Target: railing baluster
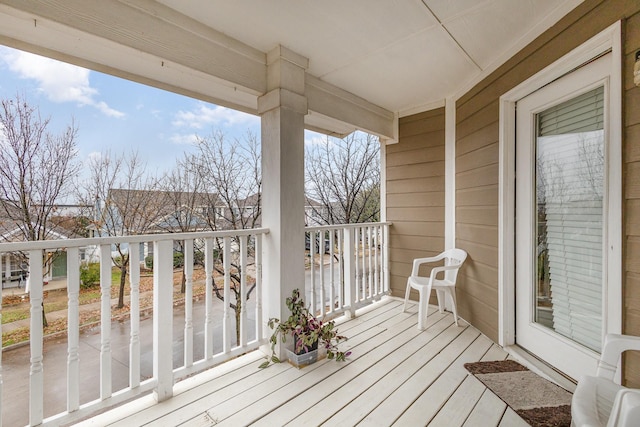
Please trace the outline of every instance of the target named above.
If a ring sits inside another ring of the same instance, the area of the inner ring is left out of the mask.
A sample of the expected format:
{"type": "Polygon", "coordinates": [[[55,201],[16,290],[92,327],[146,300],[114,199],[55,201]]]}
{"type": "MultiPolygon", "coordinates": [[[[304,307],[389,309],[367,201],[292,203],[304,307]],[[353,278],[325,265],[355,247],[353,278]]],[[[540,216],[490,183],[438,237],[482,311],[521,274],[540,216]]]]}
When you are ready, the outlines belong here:
{"type": "Polygon", "coordinates": [[[140,384],[140,303],[139,299],[140,295],[139,289],[140,283],[140,252],[139,243],[130,243],[129,250],[129,267],[130,273],[129,275],[130,287],[130,346],[129,357],[130,361],[129,374],[129,383],[131,388],[137,388],[140,384]]]}
{"type": "Polygon", "coordinates": [[[224,286],[223,293],[224,291],[223,314],[223,352],[226,354],[230,353],[231,348],[235,346],[235,341],[232,345],[232,337],[237,336],[232,333],[232,327],[230,303],[231,293],[230,285],[231,281],[231,237],[225,236],[223,240],[223,258],[224,280],[224,286]]]}
{"type": "Polygon", "coordinates": [[[310,307],[315,315],[316,310],[315,295],[315,232],[312,230],[309,234],[309,246],[310,268],[310,307]]]}
{"type": "Polygon", "coordinates": [[[319,294],[320,312],[321,316],[324,316],[326,314],[325,293],[325,284],[324,265],[324,261],[325,249],[324,251],[325,244],[324,235],[324,231],[319,231],[319,274],[320,290],[319,294]]]}
{"type": "Polygon", "coordinates": [[[335,275],[334,260],[335,230],[331,228],[329,236],[329,273],[330,277],[329,298],[329,312],[335,311],[335,280],[334,273],[335,275]]]}
{"type": "Polygon", "coordinates": [[[373,262],[372,231],[372,227],[368,225],[367,230],[367,240],[368,262],[369,271],[368,286],[368,297],[371,298],[375,295],[375,290],[373,262]]]}
{"type": "Polygon", "coordinates": [[[247,236],[245,235],[240,236],[240,289],[240,330],[240,344],[243,348],[246,347],[247,341],[247,312],[246,307],[247,279],[247,275],[246,271],[247,267],[247,236]]]}
{"type": "Polygon", "coordinates": [[[79,250],[77,247],[67,248],[67,283],[68,305],[67,338],[68,344],[67,367],[67,412],[73,412],[79,409],[80,392],[79,389],[80,382],[79,369],[79,287],[80,283],[79,268],[79,250]]]}
{"type": "Polygon", "coordinates": [[[30,250],[29,255],[30,313],[30,366],[29,421],[32,426],[41,424],[43,419],[43,397],[44,389],[43,366],[43,263],[43,255],[41,250],[30,250]]]}
{"type": "Polygon", "coordinates": [[[193,364],[193,282],[194,260],[194,241],[191,239],[186,239],[183,246],[184,254],[185,293],[185,318],[184,341],[184,363],[185,367],[191,367],[193,364]]]}
{"type": "Polygon", "coordinates": [[[374,229],[374,277],[375,295],[378,296],[381,294],[380,278],[381,276],[379,270],[380,266],[379,259],[379,240],[380,226],[376,226],[374,229]]]}
{"type": "Polygon", "coordinates": [[[100,275],[101,297],[101,336],[100,359],[100,399],[104,400],[112,396],[112,382],[111,339],[111,246],[103,243],[100,247],[100,275]]]}
{"type": "Polygon", "coordinates": [[[359,256],[358,261],[361,267],[360,274],[359,294],[359,298],[358,302],[365,300],[366,296],[366,266],[365,243],[365,231],[364,227],[359,227],[359,231],[360,237],[358,247],[359,248],[358,255],[359,256]]]}
{"type": "Polygon", "coordinates": [[[264,335],[262,325],[262,284],[262,234],[257,234],[255,237],[255,258],[256,286],[255,290],[256,298],[256,340],[261,341],[264,335]]]}
{"type": "Polygon", "coordinates": [[[357,284],[356,273],[357,275],[357,260],[355,248],[357,244],[357,229],[353,228],[344,228],[344,257],[345,291],[345,304],[349,306],[349,313],[351,317],[355,316],[357,296],[356,294],[357,284]]]}
{"type": "Polygon", "coordinates": [[[204,339],[205,345],[205,349],[204,360],[210,360],[213,356],[213,319],[212,315],[213,281],[213,239],[208,237],[205,241],[205,272],[206,276],[205,285],[205,335],[204,339]]]}
{"type": "Polygon", "coordinates": [[[343,309],[346,304],[345,301],[345,265],[344,261],[345,255],[344,245],[346,229],[342,228],[338,230],[338,257],[339,279],[339,287],[338,291],[339,305],[340,309],[343,309]]]}
{"type": "Polygon", "coordinates": [[[154,392],[155,401],[161,402],[171,397],[173,393],[173,240],[154,241],[153,292],[154,297],[153,310],[153,372],[157,382],[154,392]]]}

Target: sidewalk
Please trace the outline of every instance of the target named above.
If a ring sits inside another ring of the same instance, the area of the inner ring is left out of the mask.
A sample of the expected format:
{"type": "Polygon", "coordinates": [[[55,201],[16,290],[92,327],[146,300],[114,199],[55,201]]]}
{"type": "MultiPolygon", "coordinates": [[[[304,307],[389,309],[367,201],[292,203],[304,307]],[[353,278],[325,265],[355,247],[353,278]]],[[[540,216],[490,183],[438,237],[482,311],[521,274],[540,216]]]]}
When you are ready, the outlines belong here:
{"type": "MultiPolygon", "coordinates": [[[[2,333],[12,332],[14,330],[30,326],[30,319],[26,318],[13,322],[2,324],[2,333]]],[[[66,280],[54,280],[43,286],[44,291],[48,291],[66,289],[66,280]]],[[[66,319],[68,314],[67,309],[62,310],[47,312],[46,317],[48,322],[52,322],[59,319],[66,319]]],[[[81,314],[86,312],[97,311],[101,310],[101,301],[97,301],[92,303],[79,305],[79,311],[81,314]]],[[[13,287],[15,288],[7,288],[2,290],[2,296],[27,295],[24,288],[13,287]]],[[[140,298],[153,294],[152,290],[140,293],[140,298]]],[[[111,307],[115,306],[118,301],[117,294],[116,297],[111,299],[111,307]]],[[[130,296],[126,294],[124,300],[125,304],[129,303],[130,296]]],[[[145,310],[145,307],[140,308],[145,310]]]]}

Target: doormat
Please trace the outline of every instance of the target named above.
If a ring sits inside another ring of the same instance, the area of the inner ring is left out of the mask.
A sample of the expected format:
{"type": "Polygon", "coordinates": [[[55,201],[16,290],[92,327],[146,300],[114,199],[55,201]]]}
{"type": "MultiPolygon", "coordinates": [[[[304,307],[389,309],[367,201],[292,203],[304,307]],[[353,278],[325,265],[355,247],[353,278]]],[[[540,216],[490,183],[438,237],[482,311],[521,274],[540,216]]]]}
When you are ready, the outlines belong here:
{"type": "Polygon", "coordinates": [[[510,407],[522,418],[533,427],[569,427],[571,423],[571,414],[570,407],[572,394],[559,386],[539,376],[517,362],[510,360],[467,363],[463,366],[510,407]]]}

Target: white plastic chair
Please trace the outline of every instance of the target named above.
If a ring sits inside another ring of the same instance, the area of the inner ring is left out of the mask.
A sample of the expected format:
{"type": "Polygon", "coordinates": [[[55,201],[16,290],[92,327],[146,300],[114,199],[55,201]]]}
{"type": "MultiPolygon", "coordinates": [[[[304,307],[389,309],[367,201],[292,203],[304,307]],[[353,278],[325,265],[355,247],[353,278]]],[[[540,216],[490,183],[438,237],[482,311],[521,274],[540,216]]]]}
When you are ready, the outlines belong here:
{"type": "Polygon", "coordinates": [[[640,337],[629,336],[616,334],[608,334],[605,338],[602,354],[595,376],[585,376],[579,381],[573,396],[571,406],[572,426],[577,427],[605,427],[628,427],[640,425],[640,390],[623,387],[613,381],[616,370],[621,354],[627,350],[640,350],[640,337]]]}
{"type": "Polygon", "coordinates": [[[415,289],[419,292],[418,329],[424,330],[426,323],[428,302],[432,289],[436,290],[439,309],[442,313],[445,305],[445,297],[448,293],[452,302],[452,308],[455,322],[457,327],[458,322],[455,287],[458,271],[467,257],[467,253],[461,249],[450,249],[434,257],[414,259],[412,272],[407,281],[403,311],[406,312],[411,288],[415,289]],[[432,269],[429,277],[419,276],[419,266],[426,263],[433,263],[444,260],[444,266],[435,267],[432,269]],[[442,280],[437,277],[440,272],[444,272],[442,280]]]}

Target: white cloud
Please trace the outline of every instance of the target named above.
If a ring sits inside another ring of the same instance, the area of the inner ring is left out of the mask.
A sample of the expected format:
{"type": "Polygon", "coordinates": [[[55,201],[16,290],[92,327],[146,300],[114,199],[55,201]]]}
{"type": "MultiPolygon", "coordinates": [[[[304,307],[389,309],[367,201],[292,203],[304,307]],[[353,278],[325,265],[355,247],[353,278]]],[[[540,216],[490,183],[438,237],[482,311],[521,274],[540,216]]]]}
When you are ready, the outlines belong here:
{"type": "Polygon", "coordinates": [[[88,163],[91,164],[95,164],[99,163],[102,159],[103,154],[102,153],[97,151],[93,151],[87,155],[88,163]]]}
{"type": "Polygon", "coordinates": [[[37,82],[39,90],[45,94],[49,100],[56,103],[75,102],[82,106],[90,106],[97,109],[107,116],[119,118],[124,116],[125,114],[108,106],[105,102],[96,100],[99,94],[97,90],[90,85],[89,78],[90,71],[86,69],[29,53],[0,46],[0,57],[8,66],[11,71],[17,74],[20,78],[33,80],[37,82]]]}
{"type": "Polygon", "coordinates": [[[239,125],[259,125],[260,121],[258,117],[245,113],[219,106],[210,106],[203,103],[199,103],[196,108],[190,111],[185,111],[181,110],[177,112],[172,123],[175,127],[184,127],[196,129],[202,129],[208,126],[221,124],[230,126],[239,125]]]}
{"type": "Polygon", "coordinates": [[[169,139],[171,142],[177,145],[195,145],[198,140],[198,136],[195,134],[173,134],[169,139]]]}

